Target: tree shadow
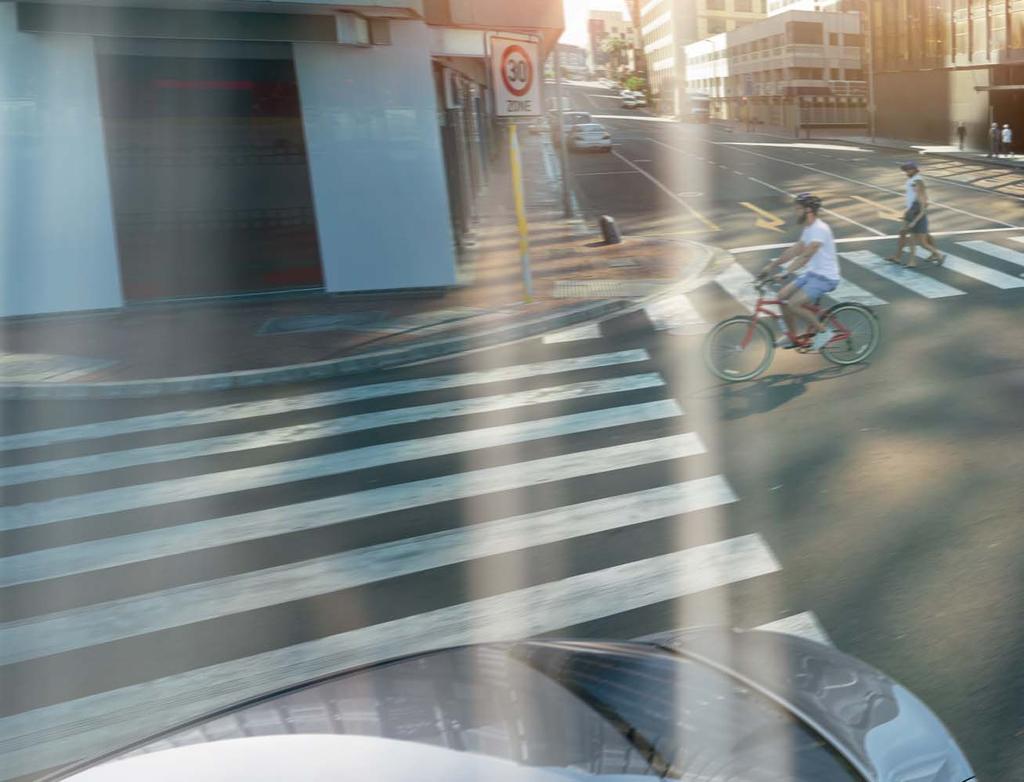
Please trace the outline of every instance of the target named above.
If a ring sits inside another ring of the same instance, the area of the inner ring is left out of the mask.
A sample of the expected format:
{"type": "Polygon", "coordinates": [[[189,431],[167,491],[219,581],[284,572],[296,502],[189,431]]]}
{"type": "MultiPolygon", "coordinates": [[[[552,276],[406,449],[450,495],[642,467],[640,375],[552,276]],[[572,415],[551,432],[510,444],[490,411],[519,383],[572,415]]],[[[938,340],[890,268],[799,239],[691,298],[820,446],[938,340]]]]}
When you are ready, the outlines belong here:
{"type": "Polygon", "coordinates": [[[713,388],[719,392],[721,419],[729,421],[738,420],[752,415],[770,412],[779,408],[806,393],[807,387],[813,383],[847,377],[865,370],[871,365],[864,363],[852,366],[828,366],[814,372],[797,374],[789,373],[781,373],[765,376],[755,381],[742,384],[724,384],[713,388]]]}

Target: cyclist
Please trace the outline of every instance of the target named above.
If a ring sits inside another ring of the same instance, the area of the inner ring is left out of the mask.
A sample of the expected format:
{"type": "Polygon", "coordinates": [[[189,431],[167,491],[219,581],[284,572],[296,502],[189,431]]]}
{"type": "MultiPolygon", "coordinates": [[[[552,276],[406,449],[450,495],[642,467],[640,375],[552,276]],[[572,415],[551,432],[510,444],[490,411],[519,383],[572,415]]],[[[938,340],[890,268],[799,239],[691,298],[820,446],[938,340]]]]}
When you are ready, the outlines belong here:
{"type": "Polygon", "coordinates": [[[838,287],[841,277],[833,232],[828,224],[818,216],[822,206],[822,199],[810,193],[802,193],[795,198],[794,205],[798,221],[803,227],[800,240],[764,268],[759,276],[763,278],[771,276],[783,265],[789,264],[787,271],[792,274],[801,273],[780,291],[779,298],[783,303],[781,309],[788,333],[780,338],[777,345],[786,349],[796,347],[788,335],[797,333],[797,322],[802,319],[808,322],[816,335],[811,344],[811,349],[820,350],[834,337],[834,331],[829,327],[824,327],[808,305],[817,304],[821,297],[838,287]]]}

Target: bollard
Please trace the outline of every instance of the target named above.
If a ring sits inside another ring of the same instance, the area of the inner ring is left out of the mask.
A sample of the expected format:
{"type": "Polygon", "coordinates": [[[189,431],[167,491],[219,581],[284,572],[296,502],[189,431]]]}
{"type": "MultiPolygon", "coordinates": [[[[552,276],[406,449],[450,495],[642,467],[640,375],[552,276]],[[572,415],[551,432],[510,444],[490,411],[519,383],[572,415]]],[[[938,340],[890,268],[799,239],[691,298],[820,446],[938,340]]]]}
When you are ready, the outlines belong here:
{"type": "Polygon", "coordinates": [[[605,244],[616,244],[621,243],[622,239],[621,234],[615,222],[614,218],[608,215],[602,215],[599,219],[599,223],[605,244]]]}

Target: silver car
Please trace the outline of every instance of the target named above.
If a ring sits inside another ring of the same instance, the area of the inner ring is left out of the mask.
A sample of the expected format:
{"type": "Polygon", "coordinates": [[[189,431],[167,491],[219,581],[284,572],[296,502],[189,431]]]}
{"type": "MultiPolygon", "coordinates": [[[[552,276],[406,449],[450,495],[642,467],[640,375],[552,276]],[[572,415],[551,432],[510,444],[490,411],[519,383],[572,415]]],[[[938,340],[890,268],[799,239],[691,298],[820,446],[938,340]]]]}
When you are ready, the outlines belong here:
{"type": "Polygon", "coordinates": [[[612,141],[608,130],[602,125],[598,123],[577,124],[571,128],[568,140],[569,147],[578,151],[593,150],[610,152],[612,148],[612,141]]]}
{"type": "Polygon", "coordinates": [[[302,770],[309,761],[332,767],[331,779],[418,780],[567,780],[603,782],[656,778],[708,782],[965,782],[975,777],[967,760],[938,718],[909,691],[868,665],[817,642],[771,632],[706,629],[660,635],[633,642],[543,640],[471,646],[426,653],[347,672],[231,708],[53,778],[92,782],[186,779],[213,782],[270,779],[260,769],[289,767],[289,780],[313,779],[302,770]]]}

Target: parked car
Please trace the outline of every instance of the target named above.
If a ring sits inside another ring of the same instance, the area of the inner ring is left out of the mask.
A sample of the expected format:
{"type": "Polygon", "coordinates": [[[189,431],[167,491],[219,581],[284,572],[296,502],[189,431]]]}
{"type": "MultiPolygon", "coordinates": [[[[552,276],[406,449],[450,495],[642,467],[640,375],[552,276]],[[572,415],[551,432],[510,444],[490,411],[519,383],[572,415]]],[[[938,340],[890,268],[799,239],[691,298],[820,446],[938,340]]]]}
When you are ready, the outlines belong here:
{"type": "MultiPolygon", "coordinates": [[[[563,111],[562,115],[564,128],[567,129],[575,125],[588,123],[592,122],[592,117],[590,113],[581,111],[563,111]]],[[[553,140],[557,142],[560,141],[560,129],[558,121],[558,113],[556,109],[549,113],[549,119],[553,140]]]]}
{"type": "Polygon", "coordinates": [[[636,98],[631,94],[621,98],[621,102],[620,104],[622,108],[632,109],[638,107],[638,103],[636,98]]]}
{"type": "Polygon", "coordinates": [[[646,95],[642,92],[634,91],[633,96],[637,107],[646,107],[648,104],[646,95]]]}
{"type": "Polygon", "coordinates": [[[419,780],[521,782],[644,782],[651,779],[774,780],[789,782],[966,782],[975,778],[969,763],[945,727],[918,698],[879,671],[828,646],[794,636],[762,631],[699,629],[657,635],[631,642],[541,640],[467,646],[418,654],[324,678],[228,708],[99,759],[60,771],[48,778],[82,782],[172,782],[226,782],[328,779],[397,782],[419,780]]]}
{"type": "Polygon", "coordinates": [[[568,146],[575,151],[594,150],[610,152],[612,148],[612,142],[608,130],[602,125],[598,123],[587,123],[573,126],[568,137],[568,146]]]}

